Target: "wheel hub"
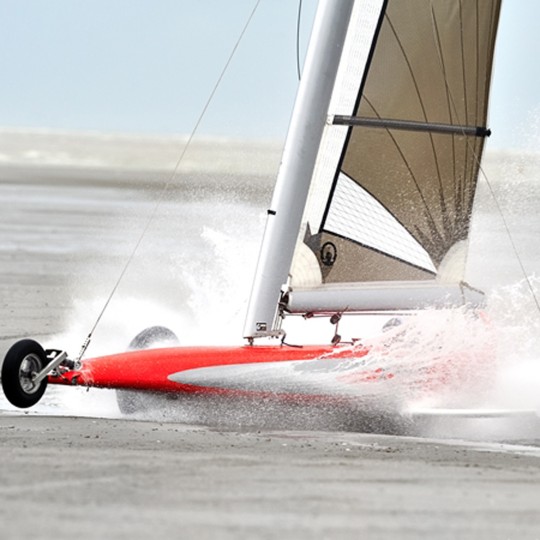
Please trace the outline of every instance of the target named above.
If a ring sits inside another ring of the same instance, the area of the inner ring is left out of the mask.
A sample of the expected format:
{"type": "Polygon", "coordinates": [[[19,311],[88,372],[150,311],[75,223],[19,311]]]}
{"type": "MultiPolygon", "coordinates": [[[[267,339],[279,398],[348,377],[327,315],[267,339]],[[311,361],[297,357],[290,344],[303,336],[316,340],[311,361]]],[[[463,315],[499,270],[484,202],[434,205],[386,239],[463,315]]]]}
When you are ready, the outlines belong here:
{"type": "Polygon", "coordinates": [[[19,378],[21,387],[26,393],[31,394],[36,392],[39,388],[39,384],[35,384],[34,379],[35,375],[39,372],[42,367],[40,358],[34,354],[28,354],[23,360],[19,369],[19,378]]]}

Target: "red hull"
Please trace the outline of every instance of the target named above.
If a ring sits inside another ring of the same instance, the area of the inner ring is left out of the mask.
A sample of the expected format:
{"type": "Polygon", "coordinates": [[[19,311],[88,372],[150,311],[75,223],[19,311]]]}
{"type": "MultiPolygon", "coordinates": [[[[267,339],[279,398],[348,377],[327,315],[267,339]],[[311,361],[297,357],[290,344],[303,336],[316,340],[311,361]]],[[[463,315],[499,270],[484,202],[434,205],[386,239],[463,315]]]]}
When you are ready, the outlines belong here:
{"type": "MultiPolygon", "coordinates": [[[[222,366],[257,364],[274,364],[282,362],[317,360],[322,357],[329,361],[352,356],[350,347],[308,346],[299,348],[284,346],[242,346],[240,347],[189,347],[156,349],[133,351],[91,359],[84,361],[81,369],[67,372],[61,377],[49,377],[49,383],[100,387],[104,388],[131,389],[165,392],[192,393],[199,392],[224,393],[223,389],[206,386],[184,384],[170,379],[172,375],[195,369],[222,366]]],[[[368,354],[368,348],[354,348],[354,357],[359,358],[368,354]]]]}

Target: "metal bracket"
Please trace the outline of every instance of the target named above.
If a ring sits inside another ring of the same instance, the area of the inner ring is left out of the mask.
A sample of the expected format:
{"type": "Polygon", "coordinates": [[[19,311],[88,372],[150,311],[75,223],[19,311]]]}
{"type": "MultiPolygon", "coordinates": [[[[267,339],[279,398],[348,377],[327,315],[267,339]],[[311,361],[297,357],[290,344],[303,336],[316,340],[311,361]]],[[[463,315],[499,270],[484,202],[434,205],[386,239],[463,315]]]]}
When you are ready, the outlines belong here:
{"type": "Polygon", "coordinates": [[[34,384],[38,384],[63,363],[66,364],[73,364],[65,367],[71,368],[75,367],[75,363],[67,359],[67,352],[59,350],[51,349],[46,349],[47,358],[52,358],[46,366],[32,377],[32,381],[34,384]]]}

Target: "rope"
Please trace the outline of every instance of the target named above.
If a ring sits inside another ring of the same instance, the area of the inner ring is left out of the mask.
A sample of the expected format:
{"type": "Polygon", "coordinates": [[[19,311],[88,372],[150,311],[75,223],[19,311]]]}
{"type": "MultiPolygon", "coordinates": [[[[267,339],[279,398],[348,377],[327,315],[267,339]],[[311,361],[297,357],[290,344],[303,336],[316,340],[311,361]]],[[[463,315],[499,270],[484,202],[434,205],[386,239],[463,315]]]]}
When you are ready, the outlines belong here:
{"type": "Polygon", "coordinates": [[[77,362],[80,362],[87,349],[90,344],[93,334],[97,327],[126,273],[154,219],[168,189],[175,178],[182,162],[214,97],[245,34],[257,10],[261,0],[256,0],[255,4],[217,80],[212,89],[200,114],[176,163],[174,170],[162,188],[158,198],[134,247],[106,301],[88,335],[82,345],[81,349],[77,358],[77,362]]]}
{"type": "MultiPolygon", "coordinates": [[[[479,169],[488,187],[499,214],[513,251],[530,292],[539,313],[540,313],[540,302],[535,292],[528,274],[527,273],[510,230],[506,219],[492,186],[482,166],[479,164],[479,169]]],[[[476,153],[475,155],[475,159],[477,159],[476,153]]]]}

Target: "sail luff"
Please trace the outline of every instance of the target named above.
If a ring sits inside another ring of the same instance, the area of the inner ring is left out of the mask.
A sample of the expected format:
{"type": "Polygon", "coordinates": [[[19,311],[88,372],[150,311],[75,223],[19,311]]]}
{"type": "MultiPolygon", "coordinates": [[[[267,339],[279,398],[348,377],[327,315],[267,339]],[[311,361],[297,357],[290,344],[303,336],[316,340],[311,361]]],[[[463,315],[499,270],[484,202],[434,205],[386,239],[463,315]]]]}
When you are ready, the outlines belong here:
{"type": "Polygon", "coordinates": [[[275,323],[281,288],[286,283],[306,201],[331,98],[343,45],[346,36],[354,0],[320,0],[307,54],[303,77],[299,89],[283,155],[282,163],[268,216],[244,330],[244,337],[251,338],[272,334],[276,329],[275,323]]]}
{"type": "MultiPolygon", "coordinates": [[[[351,112],[358,110],[359,104],[363,94],[363,89],[365,85],[371,62],[372,62],[378,35],[381,29],[383,20],[386,10],[388,0],[383,0],[380,11],[376,27],[374,31],[373,38],[365,64],[357,94],[351,112]]],[[[347,133],[343,142],[339,159],[334,176],[328,199],[322,218],[320,228],[322,232],[330,209],[330,205],[339,177],[345,157],[345,151],[348,145],[349,140],[352,134],[352,126],[348,126],[347,133]]]]}

